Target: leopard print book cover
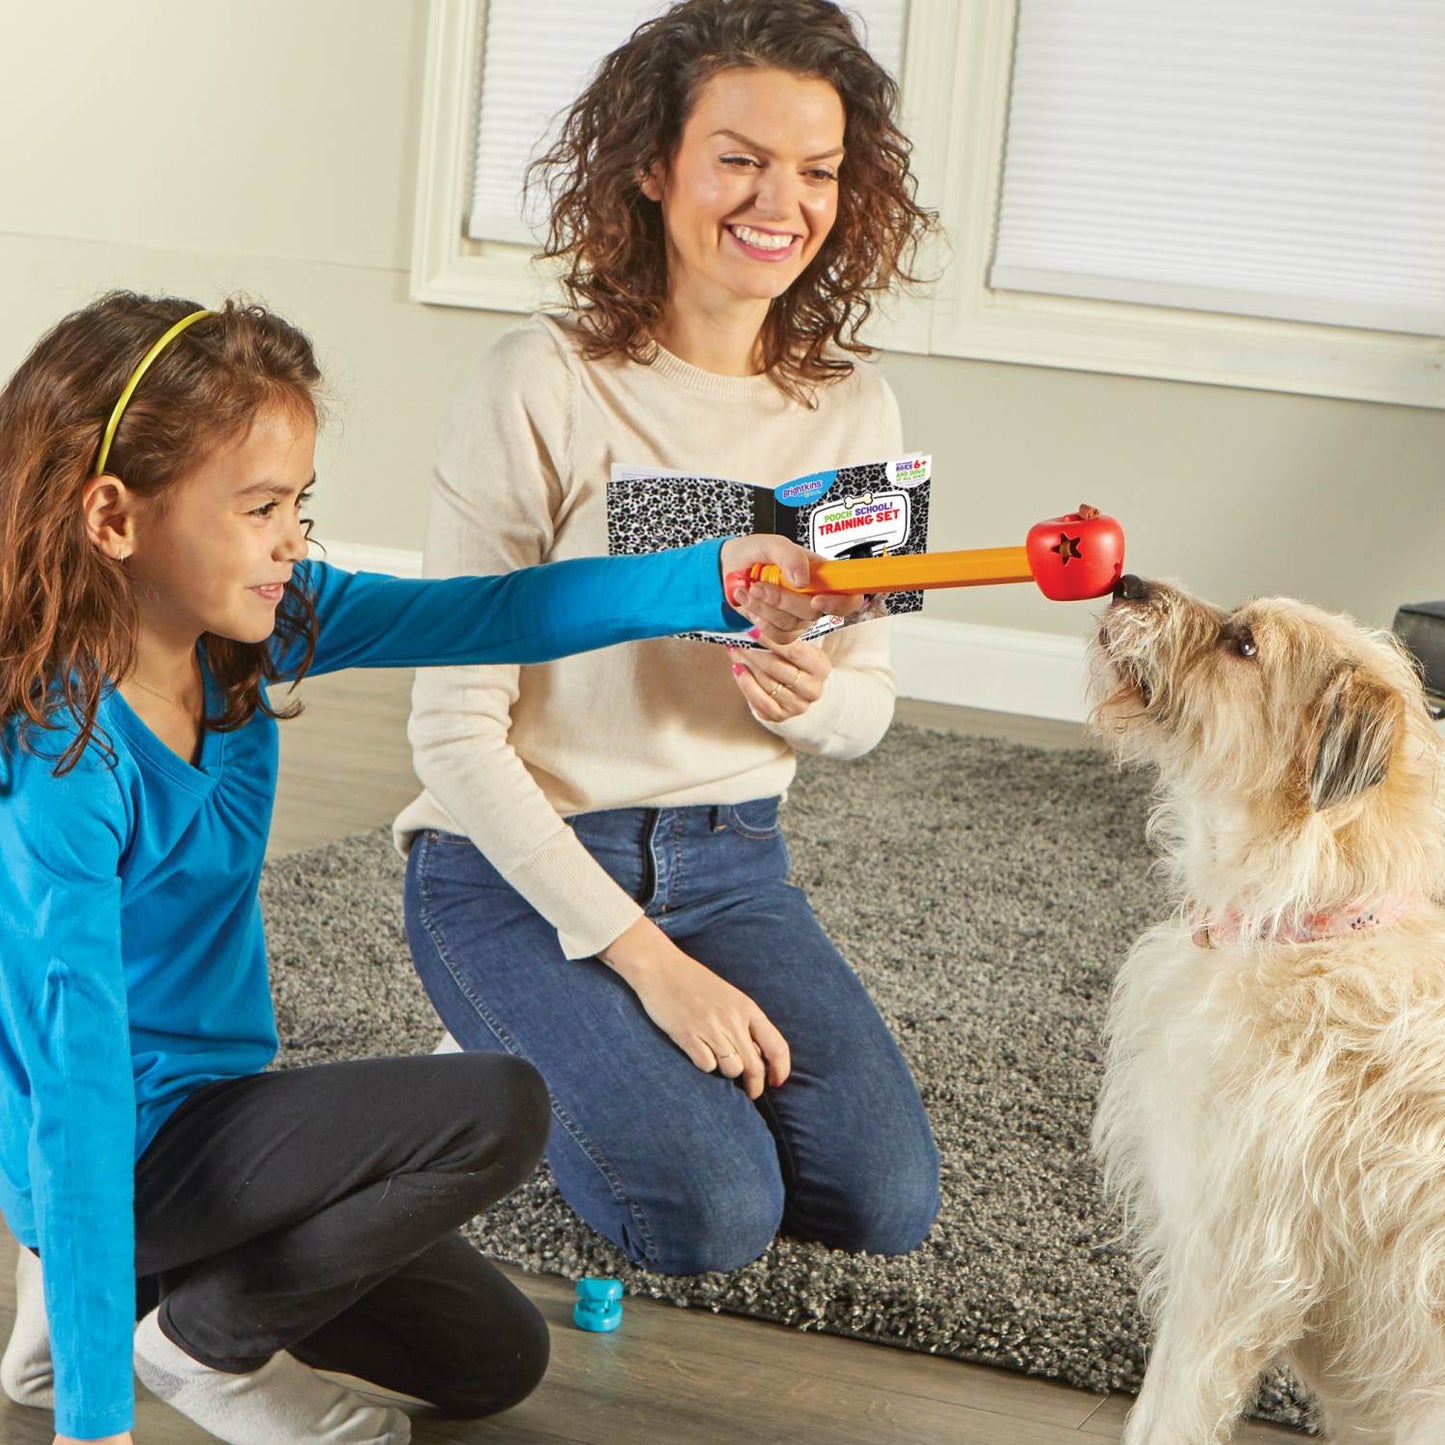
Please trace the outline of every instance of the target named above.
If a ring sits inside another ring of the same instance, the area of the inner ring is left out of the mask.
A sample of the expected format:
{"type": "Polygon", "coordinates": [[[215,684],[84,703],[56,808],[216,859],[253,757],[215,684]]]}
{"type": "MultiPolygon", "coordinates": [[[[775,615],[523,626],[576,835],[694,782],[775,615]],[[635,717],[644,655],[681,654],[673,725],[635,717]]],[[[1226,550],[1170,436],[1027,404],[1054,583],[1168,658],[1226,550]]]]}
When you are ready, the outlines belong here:
{"type": "MultiPolygon", "coordinates": [[[[882,461],[832,469],[771,488],[719,478],[640,474],[624,469],[607,484],[608,551],[613,555],[637,555],[750,532],[777,532],[831,559],[925,552],[927,547],[929,458],[882,461]],[[781,499],[795,497],[797,506],[781,499]]],[[[922,611],[921,591],[882,595],[845,623],[825,619],[803,635],[812,640],[841,625],[885,615],[922,611]]],[[[718,632],[691,632],[682,637],[756,647],[749,639],[718,632]]]]}

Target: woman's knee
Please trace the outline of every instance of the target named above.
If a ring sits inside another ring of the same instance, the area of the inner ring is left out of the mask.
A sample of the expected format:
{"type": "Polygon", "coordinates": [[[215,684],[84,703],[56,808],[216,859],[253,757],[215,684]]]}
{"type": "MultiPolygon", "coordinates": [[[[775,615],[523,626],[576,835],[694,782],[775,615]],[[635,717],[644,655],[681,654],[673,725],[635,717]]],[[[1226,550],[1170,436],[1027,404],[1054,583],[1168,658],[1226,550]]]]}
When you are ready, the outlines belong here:
{"type": "Polygon", "coordinates": [[[765,1177],[733,1181],[726,1189],[690,1193],[666,1210],[654,1213],[644,1255],[634,1257],[638,1263],[657,1272],[676,1275],[734,1271],[759,1258],[777,1234],[783,1217],[784,1199],[780,1177],[770,1181],[765,1177]]]}
{"type": "Polygon", "coordinates": [[[635,1264],[664,1274],[694,1274],[738,1269],[761,1255],[778,1231],[784,1208],[784,1188],[776,1143],[758,1114],[738,1089],[736,1100],[717,1098],[721,1090],[710,1089],[701,1097],[683,1090],[643,1116],[595,1111],[606,1132],[583,1135],[580,1129],[558,1129],[548,1155],[552,1171],[565,1198],[584,1221],[623,1250],[635,1264]]]}
{"type": "Polygon", "coordinates": [[[851,1169],[846,1178],[826,1189],[826,1202],[815,1209],[813,1227],[805,1231],[831,1247],[854,1252],[900,1255],[909,1253],[924,1241],[937,1217],[941,1203],[939,1154],[930,1136],[905,1155],[893,1150],[886,1161],[881,1159],[871,1166],[851,1169]]]}
{"type": "Polygon", "coordinates": [[[779,1230],[786,1200],[775,1148],[767,1134],[742,1136],[716,1128],[710,1135],[692,1140],[691,1145],[659,1150],[645,1177],[628,1177],[618,1240],[636,1264],[666,1274],[697,1274],[738,1269],[760,1257],[779,1230]]]}

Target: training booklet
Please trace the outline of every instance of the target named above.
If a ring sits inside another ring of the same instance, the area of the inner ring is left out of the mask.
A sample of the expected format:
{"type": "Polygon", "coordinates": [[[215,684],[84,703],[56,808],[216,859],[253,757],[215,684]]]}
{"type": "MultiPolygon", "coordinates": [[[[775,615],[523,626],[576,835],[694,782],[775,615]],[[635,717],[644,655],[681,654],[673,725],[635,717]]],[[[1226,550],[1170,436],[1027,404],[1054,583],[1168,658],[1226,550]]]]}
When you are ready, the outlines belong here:
{"type": "MultiPolygon", "coordinates": [[[[608,553],[639,554],[697,543],[711,538],[761,532],[781,534],[827,558],[862,558],[926,552],[931,455],[914,453],[904,457],[827,469],[772,487],[689,473],[613,464],[607,492],[608,553]]],[[[886,593],[849,619],[822,618],[802,636],[812,641],[839,626],[885,615],[921,611],[922,592],[886,593]]],[[[685,637],[745,646],[758,645],[729,632],[689,632],[685,637]]]]}

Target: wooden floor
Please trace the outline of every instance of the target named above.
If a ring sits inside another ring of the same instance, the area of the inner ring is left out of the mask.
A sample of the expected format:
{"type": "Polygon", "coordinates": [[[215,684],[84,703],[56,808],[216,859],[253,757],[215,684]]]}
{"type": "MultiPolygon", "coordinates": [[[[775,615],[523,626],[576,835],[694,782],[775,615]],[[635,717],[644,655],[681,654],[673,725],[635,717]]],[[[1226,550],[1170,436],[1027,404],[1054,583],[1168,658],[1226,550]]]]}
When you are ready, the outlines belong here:
{"type": "MultiPolygon", "coordinates": [[[[622,1329],[614,1335],[587,1335],[571,1325],[568,1281],[512,1273],[545,1313],[552,1328],[553,1362],[544,1384],[521,1407],[489,1422],[459,1424],[416,1418],[417,1445],[465,1445],[469,1442],[585,1442],[590,1445],[926,1445],[1056,1445],[1118,1439],[1130,1398],[1093,1394],[961,1362],[647,1301],[627,1300],[622,1329]]],[[[307,713],[282,727],[282,778],[271,845],[272,856],[304,849],[386,821],[415,792],[405,735],[410,678],[398,673],[352,673],[307,684],[307,713]]],[[[1084,735],[1074,726],[904,702],[899,715],[905,720],[1048,746],[1079,746],[1084,735]]],[[[136,1430],[137,1445],[202,1445],[209,1437],[142,1392],[136,1430]]],[[[50,1445],[51,1417],[4,1402],[0,1404],[0,1440],[7,1445],[50,1445]]],[[[15,1307],[10,1256],[0,1247],[0,1328],[7,1336],[15,1307]]],[[[1301,1439],[1290,1432],[1248,1424],[1235,1437],[1243,1445],[1301,1439]]]]}

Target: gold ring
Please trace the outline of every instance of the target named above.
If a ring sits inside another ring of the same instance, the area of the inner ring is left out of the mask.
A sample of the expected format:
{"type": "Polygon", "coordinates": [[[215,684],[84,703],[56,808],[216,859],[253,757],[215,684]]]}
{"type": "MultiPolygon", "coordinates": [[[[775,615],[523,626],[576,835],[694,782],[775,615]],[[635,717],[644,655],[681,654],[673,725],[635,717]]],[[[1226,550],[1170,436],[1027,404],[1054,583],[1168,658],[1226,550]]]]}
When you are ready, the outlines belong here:
{"type": "Polygon", "coordinates": [[[783,688],[782,680],[778,680],[769,691],[768,695],[770,699],[775,699],[783,688]]]}
{"type": "Polygon", "coordinates": [[[731,1050],[725,1053],[715,1053],[715,1058],[719,1063],[725,1059],[740,1056],[737,1050],[731,1050]]]}
{"type": "Polygon", "coordinates": [[[801,668],[798,664],[794,663],[795,671],[795,675],[791,682],[786,685],[790,691],[794,689],[801,676],[801,668]]]}

